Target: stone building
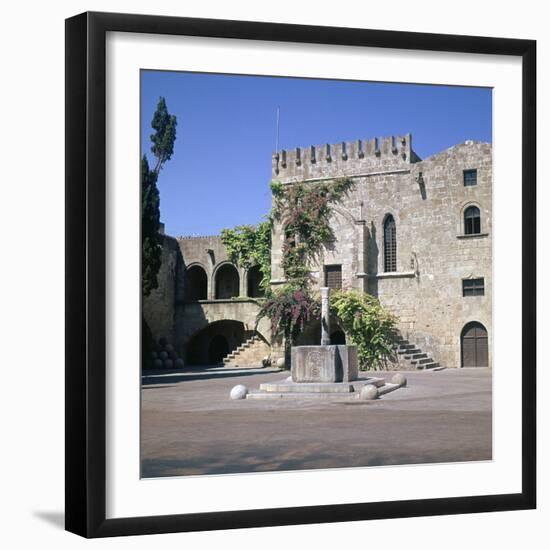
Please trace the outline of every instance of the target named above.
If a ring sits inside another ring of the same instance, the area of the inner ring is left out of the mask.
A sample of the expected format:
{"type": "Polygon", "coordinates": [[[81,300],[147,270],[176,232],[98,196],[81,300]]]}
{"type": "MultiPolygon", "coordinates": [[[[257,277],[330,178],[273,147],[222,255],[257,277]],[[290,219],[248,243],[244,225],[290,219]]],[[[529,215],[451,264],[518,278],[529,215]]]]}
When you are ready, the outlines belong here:
{"type": "MultiPolygon", "coordinates": [[[[327,244],[317,266],[310,266],[318,286],[359,289],[378,297],[382,304],[398,316],[403,343],[399,351],[399,367],[433,367],[490,366],[492,329],[492,149],[489,143],[466,141],[423,160],[414,152],[410,135],[278,151],[272,158],[272,179],[287,185],[299,181],[312,183],[344,176],[354,179],[353,189],[334,207],[333,228],[335,240],[327,244]]],[[[219,237],[183,237],[176,239],[166,236],[159,289],[144,301],[144,315],[154,335],[167,337],[188,363],[208,363],[229,355],[225,362],[244,363],[270,353],[271,336],[268,323],[262,323],[254,333],[260,277],[255,267],[248,272],[231,264],[219,237]]],[[[272,237],[272,286],[285,283],[281,265],[283,237],[279,227],[275,226],[272,237]]],[[[346,336],[336,328],[333,338],[341,342],[346,336]]]]}

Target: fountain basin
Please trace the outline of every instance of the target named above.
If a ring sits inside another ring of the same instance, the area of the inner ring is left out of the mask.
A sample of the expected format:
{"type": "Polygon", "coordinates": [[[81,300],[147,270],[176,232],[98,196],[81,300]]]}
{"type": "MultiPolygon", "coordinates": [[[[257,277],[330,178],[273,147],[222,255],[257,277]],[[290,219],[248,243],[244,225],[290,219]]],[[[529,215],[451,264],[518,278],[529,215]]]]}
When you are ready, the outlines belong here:
{"type": "Polygon", "coordinates": [[[358,379],[357,347],[353,345],[316,345],[314,346],[295,346],[291,348],[291,378],[294,383],[332,383],[349,382],[358,379]]]}

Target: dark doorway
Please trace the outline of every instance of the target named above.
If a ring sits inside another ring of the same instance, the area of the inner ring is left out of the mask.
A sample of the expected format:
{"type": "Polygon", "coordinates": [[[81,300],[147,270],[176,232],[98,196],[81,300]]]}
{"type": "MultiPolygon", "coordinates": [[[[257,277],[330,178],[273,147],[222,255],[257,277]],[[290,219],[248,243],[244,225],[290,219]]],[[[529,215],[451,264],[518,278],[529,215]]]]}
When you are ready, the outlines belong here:
{"type": "Polygon", "coordinates": [[[237,270],[232,264],[224,264],[217,270],[215,286],[216,290],[215,295],[216,299],[227,299],[239,296],[239,275],[237,270]]]}
{"type": "Polygon", "coordinates": [[[247,282],[247,296],[255,298],[264,296],[264,292],[261,286],[262,276],[259,266],[254,266],[249,269],[248,273],[247,282]]]}
{"type": "Polygon", "coordinates": [[[207,276],[205,271],[200,265],[195,265],[186,270],[185,275],[185,285],[184,289],[185,301],[190,302],[194,302],[200,300],[207,300],[207,276]]]}
{"type": "Polygon", "coordinates": [[[209,364],[216,364],[221,363],[223,359],[229,352],[229,345],[226,338],[222,335],[218,334],[211,340],[209,346],[208,350],[209,364]]]}
{"type": "Polygon", "coordinates": [[[488,338],[487,331],[481,323],[475,322],[466,324],[462,331],[461,343],[462,367],[488,367],[488,338]]]}
{"type": "Polygon", "coordinates": [[[346,343],[346,338],[345,334],[342,330],[339,330],[332,332],[330,336],[330,341],[331,345],[345,345],[346,343]]]}
{"type": "Polygon", "coordinates": [[[228,320],[223,320],[212,323],[200,330],[190,339],[185,348],[185,356],[188,365],[206,365],[217,364],[226,355],[235,349],[244,342],[245,336],[244,324],[240,321],[228,320]]]}
{"type": "MultiPolygon", "coordinates": [[[[302,332],[297,339],[295,345],[299,346],[312,345],[319,345],[321,337],[321,325],[320,320],[313,320],[306,324],[302,332]]],[[[338,322],[336,318],[331,317],[330,324],[331,329],[330,336],[331,344],[345,344],[345,334],[338,322]]]]}

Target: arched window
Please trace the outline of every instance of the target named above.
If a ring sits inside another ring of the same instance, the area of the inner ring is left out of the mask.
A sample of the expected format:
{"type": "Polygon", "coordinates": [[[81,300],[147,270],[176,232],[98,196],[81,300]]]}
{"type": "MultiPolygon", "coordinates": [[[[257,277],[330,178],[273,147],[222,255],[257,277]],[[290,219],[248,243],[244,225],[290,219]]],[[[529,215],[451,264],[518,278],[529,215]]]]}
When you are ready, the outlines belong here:
{"type": "Polygon", "coordinates": [[[190,302],[207,299],[207,276],[205,271],[200,265],[195,265],[186,270],[185,275],[184,291],[185,301],[190,302]]]}
{"type": "Polygon", "coordinates": [[[216,288],[215,297],[217,299],[226,299],[239,296],[239,275],[237,270],[232,264],[224,264],[217,270],[215,279],[215,290],[216,288]]]}
{"type": "Polygon", "coordinates": [[[384,222],[384,272],[393,272],[397,271],[396,241],[396,225],[393,216],[389,213],[384,222]]]}
{"type": "Polygon", "coordinates": [[[247,296],[255,298],[264,296],[264,292],[261,286],[261,282],[263,277],[261,272],[259,266],[253,266],[248,270],[247,279],[247,296]]]}
{"type": "Polygon", "coordinates": [[[465,209],[464,214],[464,233],[467,235],[477,234],[481,233],[480,216],[480,211],[478,207],[472,205],[465,209]]]}

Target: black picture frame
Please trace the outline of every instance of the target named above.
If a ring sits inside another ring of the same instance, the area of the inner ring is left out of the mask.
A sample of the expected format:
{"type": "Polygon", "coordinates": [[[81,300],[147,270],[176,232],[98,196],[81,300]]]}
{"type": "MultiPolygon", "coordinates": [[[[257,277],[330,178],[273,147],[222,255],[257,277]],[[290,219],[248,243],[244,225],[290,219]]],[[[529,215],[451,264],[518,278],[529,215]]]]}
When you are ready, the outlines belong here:
{"type": "Polygon", "coordinates": [[[98,537],[254,527],[528,509],[536,507],[536,102],[536,41],[526,40],[281,24],[105,13],[84,13],[66,20],[66,530],[87,537],[98,537]],[[522,61],[522,239],[522,489],[521,493],[452,498],[266,509],[111,519],[106,519],[106,361],[106,204],[105,149],[106,35],[108,31],[307,43],[518,56],[522,61]]]}

